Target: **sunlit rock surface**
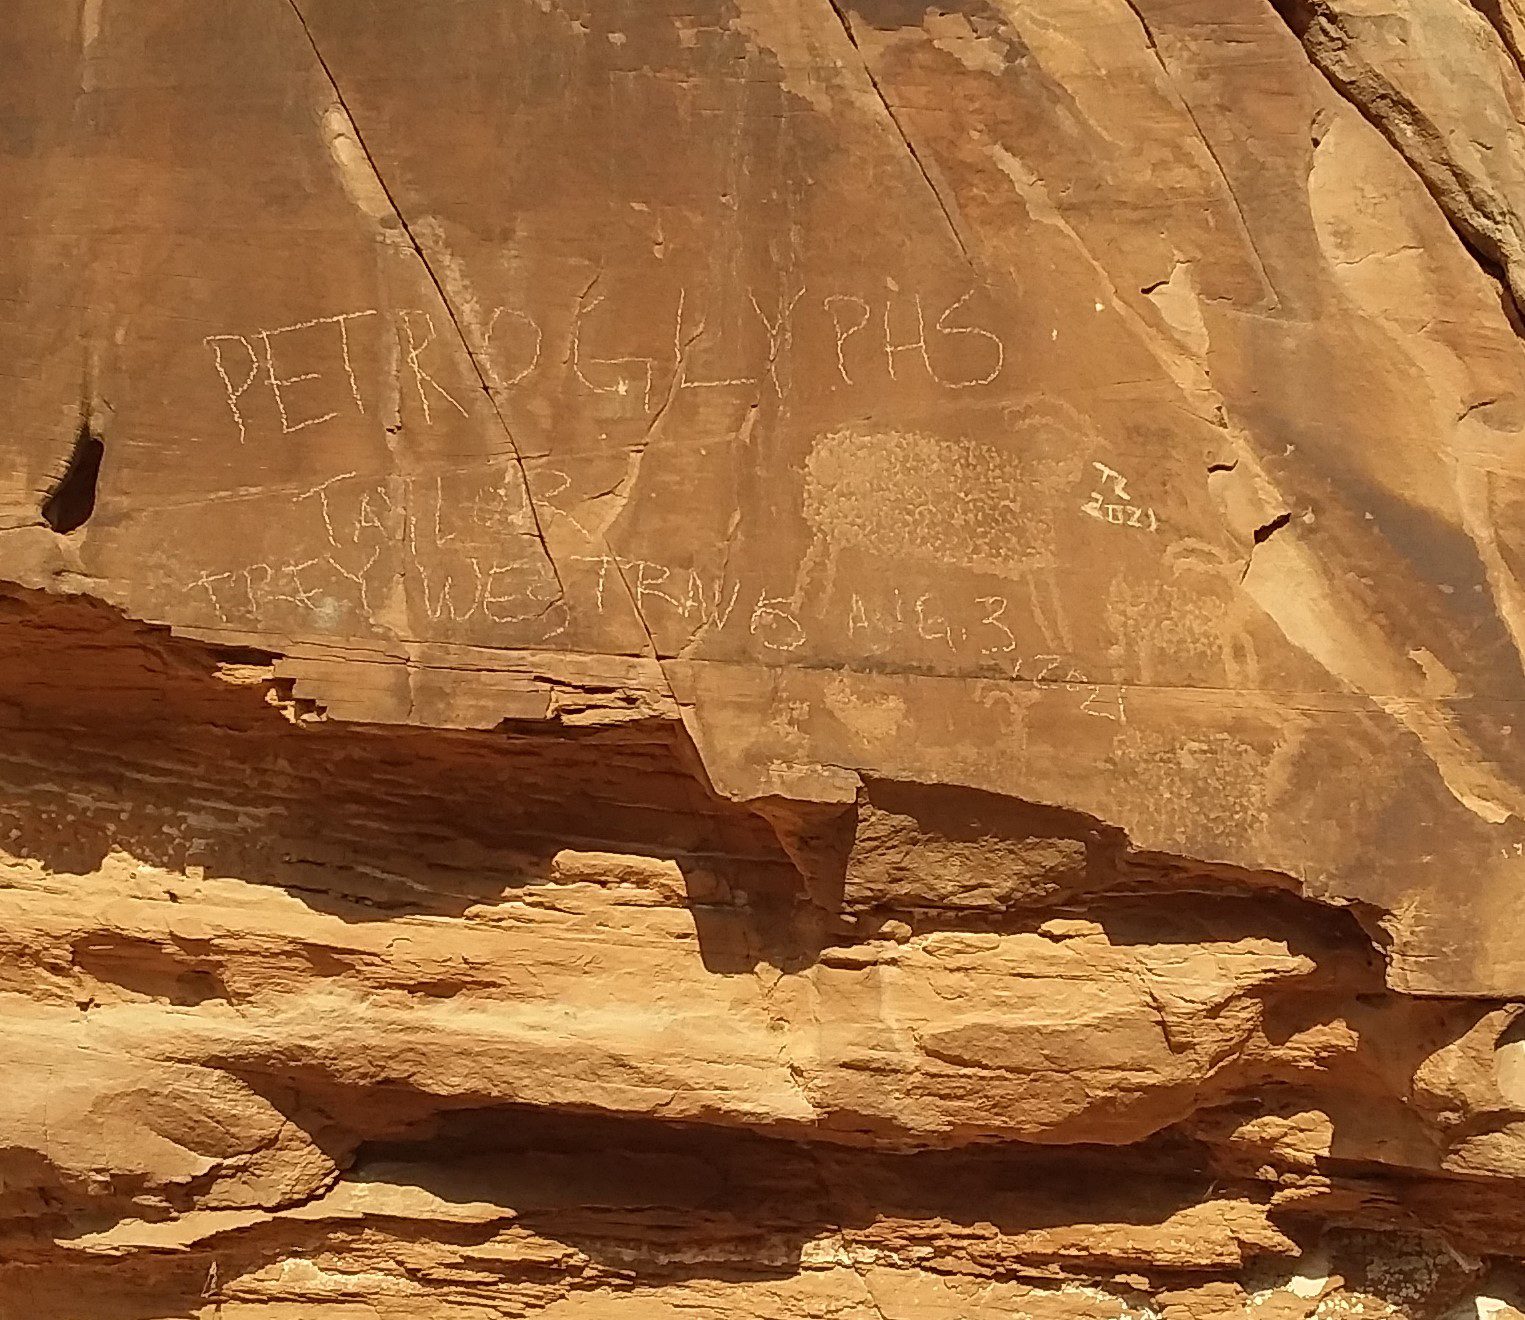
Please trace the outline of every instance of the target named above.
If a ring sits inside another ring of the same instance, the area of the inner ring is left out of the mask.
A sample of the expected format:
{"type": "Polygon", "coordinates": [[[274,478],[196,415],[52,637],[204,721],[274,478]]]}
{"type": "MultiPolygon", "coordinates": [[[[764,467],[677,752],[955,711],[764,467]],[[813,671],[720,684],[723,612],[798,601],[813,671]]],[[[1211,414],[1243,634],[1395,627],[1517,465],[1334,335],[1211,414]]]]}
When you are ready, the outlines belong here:
{"type": "Polygon", "coordinates": [[[0,719],[0,1315],[9,1320],[624,1320],[1193,1320],[1525,1316],[1525,342],[1525,9],[1509,0],[725,0],[667,8],[625,0],[13,0],[0,31],[0,719]]]}

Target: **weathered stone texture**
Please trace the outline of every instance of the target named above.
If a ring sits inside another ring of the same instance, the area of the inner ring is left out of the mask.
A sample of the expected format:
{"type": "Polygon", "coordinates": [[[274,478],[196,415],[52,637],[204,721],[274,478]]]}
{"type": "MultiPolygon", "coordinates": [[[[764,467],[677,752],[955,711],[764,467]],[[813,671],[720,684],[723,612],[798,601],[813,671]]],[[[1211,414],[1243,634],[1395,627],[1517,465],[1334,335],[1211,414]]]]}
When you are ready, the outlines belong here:
{"type": "Polygon", "coordinates": [[[1525,10],[1514,0],[715,0],[670,7],[613,0],[11,0],[0,35],[0,985],[0,1316],[7,1320],[645,1320],[1189,1320],[1525,1316],[1525,10]]]}

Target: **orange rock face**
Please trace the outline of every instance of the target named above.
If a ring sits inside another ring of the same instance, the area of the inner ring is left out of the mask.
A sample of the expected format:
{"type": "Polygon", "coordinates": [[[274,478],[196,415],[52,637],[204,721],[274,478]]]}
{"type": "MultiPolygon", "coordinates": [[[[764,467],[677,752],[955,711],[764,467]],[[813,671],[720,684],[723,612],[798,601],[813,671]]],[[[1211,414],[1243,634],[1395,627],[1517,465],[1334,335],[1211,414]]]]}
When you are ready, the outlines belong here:
{"type": "Polygon", "coordinates": [[[667,9],[625,0],[11,0],[0,36],[0,423],[0,1062],[0,1316],[7,1320],[923,1320],[1328,1320],[1348,1316],[1489,1320],[1525,1310],[1525,10],[1514,0],[712,0],[667,9]]]}

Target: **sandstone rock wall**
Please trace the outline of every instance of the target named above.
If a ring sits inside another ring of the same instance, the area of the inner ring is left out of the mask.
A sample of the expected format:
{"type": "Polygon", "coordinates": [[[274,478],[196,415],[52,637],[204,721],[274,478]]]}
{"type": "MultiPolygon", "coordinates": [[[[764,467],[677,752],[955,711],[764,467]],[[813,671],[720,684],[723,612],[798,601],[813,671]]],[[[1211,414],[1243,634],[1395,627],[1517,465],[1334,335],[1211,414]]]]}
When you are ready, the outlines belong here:
{"type": "Polygon", "coordinates": [[[0,1317],[33,1320],[592,1320],[606,1316],[714,1320],[1179,1320],[1525,1316],[1525,450],[1525,12],[1511,0],[712,0],[666,8],[622,0],[13,0],[0,31],[0,423],[0,1063],[0,1317]]]}

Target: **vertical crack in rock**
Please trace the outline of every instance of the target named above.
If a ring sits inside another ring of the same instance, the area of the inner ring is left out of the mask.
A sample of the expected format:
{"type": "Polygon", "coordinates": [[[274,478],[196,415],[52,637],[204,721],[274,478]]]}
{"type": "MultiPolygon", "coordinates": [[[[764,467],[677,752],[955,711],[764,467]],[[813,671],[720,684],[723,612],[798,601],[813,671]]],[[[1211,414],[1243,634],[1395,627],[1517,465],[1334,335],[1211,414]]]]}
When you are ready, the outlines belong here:
{"type": "Polygon", "coordinates": [[[645,636],[652,655],[662,670],[671,693],[672,687],[671,680],[666,674],[665,666],[654,635],[642,609],[638,594],[630,582],[624,565],[605,541],[605,551],[630,602],[633,614],[645,636]]]}
{"type": "Polygon", "coordinates": [[[1135,0],[1124,0],[1143,32],[1148,48],[1159,67],[1167,86],[1171,88],[1178,103],[1192,124],[1196,136],[1210,160],[1227,193],[1243,236],[1265,288],[1266,300],[1261,311],[1276,311],[1280,306],[1280,297],[1255,240],[1246,211],[1232,181],[1190,101],[1180,88],[1174,73],[1166,62],[1151,25],[1135,0]]]}
{"type": "Polygon", "coordinates": [[[973,272],[976,268],[975,261],[958,225],[953,212],[923,161],[919,152],[881,86],[865,54],[859,45],[851,20],[844,7],[843,0],[828,0],[853,50],[858,56],[870,87],[881,105],[888,120],[903,145],[933,198],[963,259],[973,272]]]}
{"type": "Polygon", "coordinates": [[[883,1308],[867,1276],[849,1247],[844,1243],[843,1254],[850,1267],[862,1283],[865,1299],[879,1320],[891,1320],[883,1308]]]}
{"type": "MultiPolygon", "coordinates": [[[[391,212],[424,269],[451,322],[480,387],[506,439],[517,466],[525,501],[558,591],[557,601],[550,601],[541,613],[568,599],[564,583],[546,537],[543,520],[531,486],[523,455],[490,385],[480,359],[472,349],[456,307],[378,165],[343,94],[339,82],[317,42],[297,0],[287,0],[353,134],[356,143],[391,212]]],[[[598,538],[618,577],[634,615],[671,691],[671,680],[666,671],[653,633],[643,613],[638,597],[605,535],[598,538]]],[[[597,275],[581,298],[597,283],[597,275]]]]}
{"type": "Polygon", "coordinates": [[[355,141],[400,228],[425,272],[451,322],[480,388],[502,431],[518,468],[525,502],[548,565],[557,585],[558,599],[566,600],[565,586],[547,540],[539,509],[534,497],[522,453],[504,414],[492,390],[481,362],[471,347],[456,307],[383,174],[351,110],[336,76],[318,44],[297,0],[286,0],[353,133],[355,141]]]}

